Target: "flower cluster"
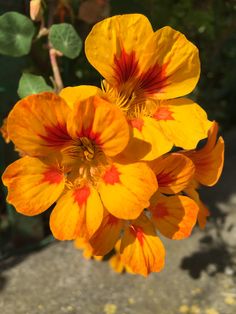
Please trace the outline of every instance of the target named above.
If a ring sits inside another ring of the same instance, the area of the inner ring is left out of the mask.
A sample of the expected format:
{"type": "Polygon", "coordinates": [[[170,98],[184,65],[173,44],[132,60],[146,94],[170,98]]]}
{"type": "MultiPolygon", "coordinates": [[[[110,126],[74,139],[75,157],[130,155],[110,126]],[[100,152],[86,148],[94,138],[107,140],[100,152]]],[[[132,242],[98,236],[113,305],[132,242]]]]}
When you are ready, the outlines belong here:
{"type": "Polygon", "coordinates": [[[158,233],[170,239],[176,240],[188,237],[197,221],[204,228],[209,212],[200,200],[197,190],[200,185],[213,186],[221,175],[224,156],[224,143],[222,138],[217,138],[217,124],[208,120],[205,112],[200,106],[189,99],[182,97],[193,90],[199,78],[200,70],[198,50],[185,36],[169,27],[165,27],[154,32],[147,18],[139,14],[127,14],[106,19],[95,25],[85,41],[85,52],[89,61],[99,72],[103,78],[101,89],[94,86],[65,87],[58,95],[47,92],[26,97],[17,103],[8,116],[7,125],[8,135],[23,156],[8,167],[3,175],[3,182],[8,188],[8,202],[14,205],[17,211],[28,216],[40,214],[55,204],[50,217],[50,227],[54,237],[60,240],[76,240],[77,246],[86,249],[85,256],[104,256],[114,248],[117,254],[113,260],[113,266],[146,276],[151,272],[158,272],[164,267],[165,250],[158,233]],[[196,148],[199,141],[208,138],[201,150],[196,148]]]}

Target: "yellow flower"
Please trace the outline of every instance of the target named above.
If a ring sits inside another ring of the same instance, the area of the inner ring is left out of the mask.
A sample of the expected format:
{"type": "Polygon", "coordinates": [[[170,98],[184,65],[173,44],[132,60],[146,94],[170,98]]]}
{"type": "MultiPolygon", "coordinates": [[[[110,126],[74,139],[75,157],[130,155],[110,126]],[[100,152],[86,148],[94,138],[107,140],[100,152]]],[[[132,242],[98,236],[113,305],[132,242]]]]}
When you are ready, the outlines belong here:
{"type": "Polygon", "coordinates": [[[8,118],[8,135],[15,145],[27,155],[10,165],[3,174],[3,182],[8,188],[8,201],[15,206],[17,211],[26,215],[35,215],[44,211],[57,201],[50,218],[50,225],[53,235],[59,240],[71,240],[83,235],[92,236],[99,227],[103,219],[104,207],[113,215],[122,219],[136,219],[149,204],[149,199],[158,187],[154,174],[146,164],[139,162],[131,164],[119,163],[116,157],[127,145],[129,138],[129,132],[128,125],[122,111],[98,96],[92,96],[93,90],[86,87],[80,89],[82,97],[71,105],[71,98],[68,99],[68,104],[63,98],[52,93],[45,93],[29,96],[19,101],[11,111],[8,118]]]}
{"type": "Polygon", "coordinates": [[[152,160],[171,150],[173,145],[187,149],[194,149],[199,141],[207,136],[207,132],[211,124],[207,119],[206,113],[197,104],[186,98],[174,100],[174,98],[186,95],[192,91],[197,83],[200,73],[200,66],[198,50],[184,35],[170,27],[166,27],[154,32],[151,25],[145,16],[138,14],[129,14],[111,17],[96,24],[88,36],[85,43],[85,50],[88,60],[100,73],[105,79],[103,83],[103,89],[110,100],[118,105],[126,114],[132,136],[125,154],[132,157],[134,150],[140,153],[137,155],[145,160],[152,160]],[[148,144],[152,146],[148,150],[148,144]]]}

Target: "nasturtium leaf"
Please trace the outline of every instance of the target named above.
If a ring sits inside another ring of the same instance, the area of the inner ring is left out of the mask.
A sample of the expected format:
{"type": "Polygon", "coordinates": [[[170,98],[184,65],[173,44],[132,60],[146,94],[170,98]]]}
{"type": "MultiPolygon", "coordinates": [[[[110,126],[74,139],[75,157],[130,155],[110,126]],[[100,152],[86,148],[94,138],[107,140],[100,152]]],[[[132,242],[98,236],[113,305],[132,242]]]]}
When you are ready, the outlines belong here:
{"type": "Polygon", "coordinates": [[[33,36],[34,36],[35,30],[33,22],[27,17],[19,13],[15,12],[8,12],[0,16],[0,53],[6,55],[14,57],[19,57],[28,54],[30,50],[33,36]]]}
{"type": "Polygon", "coordinates": [[[17,92],[20,98],[23,98],[30,95],[46,91],[51,91],[53,90],[51,86],[48,85],[42,76],[35,75],[28,73],[23,73],[19,82],[19,84],[17,92]]]}
{"type": "Polygon", "coordinates": [[[49,33],[49,40],[53,47],[57,50],[61,52],[67,57],[73,59],[77,57],[80,53],[82,48],[82,42],[79,36],[74,28],[71,24],[66,23],[63,23],[59,24],[55,24],[51,26],[49,33]]]}

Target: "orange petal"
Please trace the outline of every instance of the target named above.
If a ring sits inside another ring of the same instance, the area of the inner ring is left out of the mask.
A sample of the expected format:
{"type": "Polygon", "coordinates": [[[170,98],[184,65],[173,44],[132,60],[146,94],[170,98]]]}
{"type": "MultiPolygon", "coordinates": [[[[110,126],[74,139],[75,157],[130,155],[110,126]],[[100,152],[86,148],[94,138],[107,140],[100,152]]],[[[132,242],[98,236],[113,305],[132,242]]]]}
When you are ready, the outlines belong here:
{"type": "Polygon", "coordinates": [[[50,219],[50,227],[53,234],[56,239],[61,240],[72,240],[77,238],[81,233],[81,229],[83,230],[85,226],[89,237],[93,235],[99,227],[102,221],[103,215],[103,206],[97,192],[94,188],[90,186],[84,185],[84,186],[75,188],[67,192],[58,200],[57,204],[53,210],[50,219]]]}
{"type": "Polygon", "coordinates": [[[86,137],[100,147],[107,156],[115,156],[123,150],[127,144],[129,139],[129,131],[127,122],[121,110],[117,107],[109,103],[103,99],[97,96],[95,96],[78,102],[74,105],[74,109],[68,121],[68,128],[69,132],[74,139],[81,137],[86,137]]]}
{"type": "Polygon", "coordinates": [[[221,175],[224,163],[224,141],[221,136],[217,141],[217,134],[218,128],[217,123],[214,122],[213,126],[209,131],[208,139],[206,144],[203,148],[196,151],[185,152],[185,155],[189,157],[193,162],[196,169],[195,174],[195,178],[200,184],[208,186],[212,186],[216,184],[219,179],[221,175]]]}
{"type": "Polygon", "coordinates": [[[149,163],[150,166],[156,175],[158,183],[159,190],[158,191],[165,194],[174,194],[178,193],[188,186],[190,181],[194,174],[195,168],[193,162],[188,158],[181,154],[176,153],[172,153],[165,157],[157,159],[149,163]]]}
{"type": "Polygon", "coordinates": [[[64,174],[59,169],[52,165],[45,164],[40,159],[29,157],[23,157],[7,167],[2,177],[3,182],[8,188],[8,194],[7,201],[13,205],[14,205],[17,211],[25,215],[31,216],[39,214],[48,209],[59,197],[64,189],[65,181],[64,174]]]}
{"type": "Polygon", "coordinates": [[[197,203],[199,208],[198,215],[197,220],[198,218],[198,223],[201,229],[204,229],[206,225],[207,221],[207,217],[210,216],[210,213],[208,208],[204,205],[200,199],[198,192],[193,188],[191,186],[187,188],[186,188],[184,192],[197,203]]]}
{"type": "Polygon", "coordinates": [[[67,144],[71,139],[67,131],[66,123],[68,112],[69,114],[70,109],[62,98],[52,93],[45,92],[43,93],[29,96],[19,101],[13,108],[8,117],[8,131],[10,139],[12,140],[18,149],[30,155],[35,157],[39,156],[43,157],[55,152],[55,150],[59,150],[67,144]]]}
{"type": "Polygon", "coordinates": [[[122,220],[117,218],[113,216],[107,212],[103,220],[101,225],[97,231],[89,241],[93,250],[93,254],[98,255],[105,255],[111,251],[114,247],[121,234],[121,230],[124,224],[122,220]]]}
{"type": "Polygon", "coordinates": [[[196,223],[198,212],[198,207],[196,203],[191,199],[185,196],[172,196],[168,197],[164,196],[154,196],[152,199],[150,208],[149,209],[152,214],[152,220],[156,227],[162,234],[168,238],[176,240],[184,239],[190,235],[193,228],[196,223]]]}
{"type": "Polygon", "coordinates": [[[146,164],[142,163],[137,163],[125,165],[115,163],[107,168],[98,187],[99,192],[104,205],[111,214],[120,219],[136,219],[140,215],[144,208],[148,207],[150,198],[157,188],[157,182],[154,174],[146,164]]]}
{"type": "Polygon", "coordinates": [[[212,124],[207,118],[205,111],[197,104],[190,100],[186,98],[178,98],[180,99],[169,100],[165,100],[159,101],[159,105],[156,110],[153,114],[153,117],[156,121],[160,130],[171,143],[176,146],[186,149],[194,149],[197,145],[199,141],[207,137],[207,133],[212,124]],[[171,118],[168,116],[169,114],[171,118]]]}
{"type": "Polygon", "coordinates": [[[102,260],[103,256],[94,256],[93,253],[93,249],[88,240],[82,237],[77,237],[74,243],[74,244],[77,249],[79,249],[83,250],[83,256],[85,259],[89,259],[94,258],[96,260],[102,260]]]}
{"type": "Polygon", "coordinates": [[[164,266],[165,250],[163,244],[157,236],[154,228],[152,224],[148,218],[144,214],[138,218],[138,219],[134,221],[126,228],[125,233],[121,241],[121,247],[120,249],[121,259],[124,264],[130,268],[133,273],[136,273],[141,275],[146,276],[151,272],[157,272],[161,271],[164,266]]]}

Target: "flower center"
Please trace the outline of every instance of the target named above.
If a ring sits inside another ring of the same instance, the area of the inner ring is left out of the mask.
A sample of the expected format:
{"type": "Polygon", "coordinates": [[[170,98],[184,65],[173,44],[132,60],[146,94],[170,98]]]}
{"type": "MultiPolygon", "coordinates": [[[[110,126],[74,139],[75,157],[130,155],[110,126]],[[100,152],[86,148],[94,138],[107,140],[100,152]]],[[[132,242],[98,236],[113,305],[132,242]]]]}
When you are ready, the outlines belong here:
{"type": "Polygon", "coordinates": [[[90,161],[94,158],[95,152],[95,148],[93,144],[91,142],[87,137],[82,137],[81,139],[80,137],[81,146],[81,150],[82,148],[84,158],[88,161],[90,161]]]}
{"type": "Polygon", "coordinates": [[[118,106],[126,115],[130,119],[137,118],[141,118],[144,116],[151,116],[157,108],[157,103],[151,99],[151,97],[147,99],[143,90],[138,88],[132,88],[134,87],[127,84],[122,89],[118,90],[114,87],[110,86],[106,81],[103,81],[102,88],[105,93],[110,101],[118,106]]]}

